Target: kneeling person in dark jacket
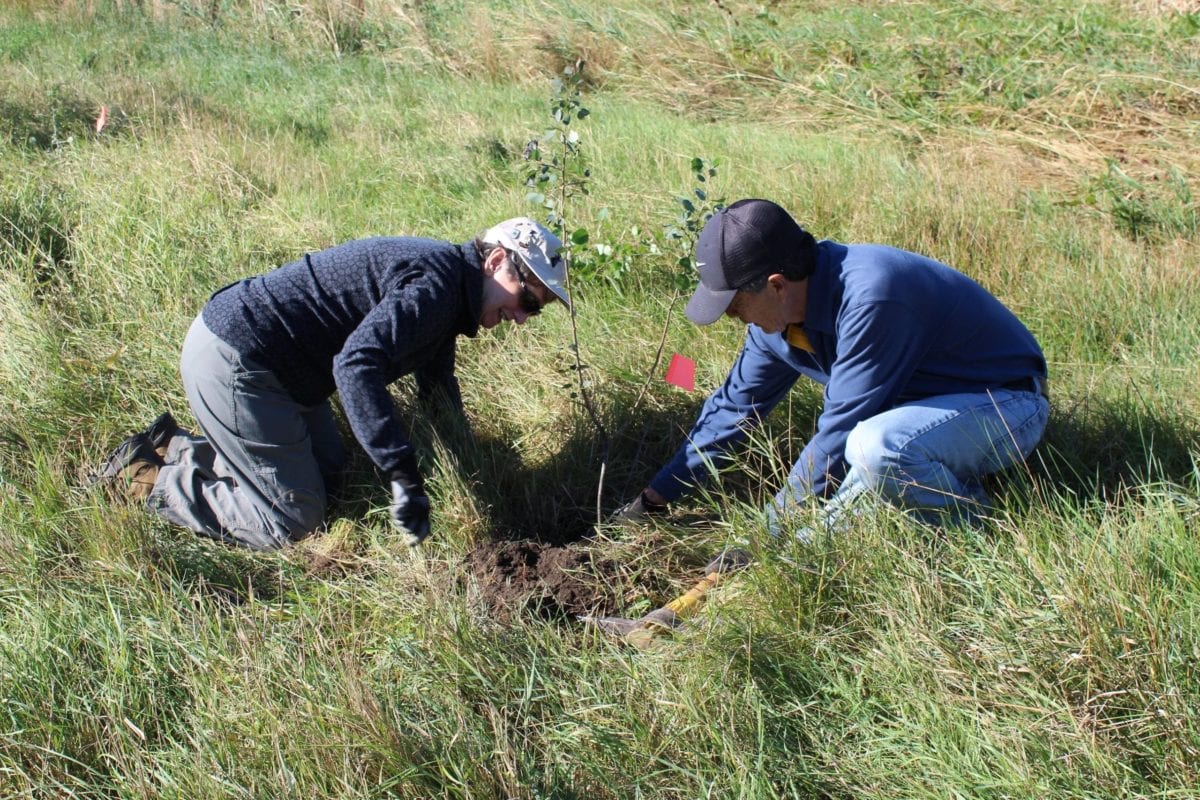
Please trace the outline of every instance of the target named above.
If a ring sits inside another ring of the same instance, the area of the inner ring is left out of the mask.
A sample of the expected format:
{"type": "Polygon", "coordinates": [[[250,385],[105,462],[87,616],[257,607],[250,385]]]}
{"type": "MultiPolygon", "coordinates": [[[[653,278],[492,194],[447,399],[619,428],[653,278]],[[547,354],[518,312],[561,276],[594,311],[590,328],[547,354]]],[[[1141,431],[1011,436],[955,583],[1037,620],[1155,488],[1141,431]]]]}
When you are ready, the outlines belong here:
{"type": "Polygon", "coordinates": [[[328,481],[344,466],[345,455],[328,400],[337,390],[353,435],[391,483],[393,521],[413,546],[429,536],[429,503],[413,448],[399,420],[387,386],[402,376],[413,373],[423,398],[441,393],[460,411],[463,404],[454,370],[456,339],[507,321],[520,325],[556,298],[569,305],[559,239],[528,218],[516,218],[491,228],[475,240],[462,245],[422,238],[375,238],[349,242],[304,257],[268,273],[236,282],[216,292],[192,325],[182,348],[181,370],[188,403],[205,436],[190,436],[165,413],[146,431],[129,438],[110,457],[99,475],[171,522],[212,537],[257,549],[275,549],[311,534],[325,519],[328,481]]]}

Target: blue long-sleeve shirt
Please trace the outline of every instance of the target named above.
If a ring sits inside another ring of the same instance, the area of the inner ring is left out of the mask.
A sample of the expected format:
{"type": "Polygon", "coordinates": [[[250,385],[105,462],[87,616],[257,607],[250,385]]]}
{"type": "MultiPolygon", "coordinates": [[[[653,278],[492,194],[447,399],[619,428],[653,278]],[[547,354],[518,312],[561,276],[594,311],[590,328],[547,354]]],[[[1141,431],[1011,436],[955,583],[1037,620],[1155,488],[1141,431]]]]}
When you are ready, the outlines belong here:
{"type": "Polygon", "coordinates": [[[707,478],[710,466],[725,462],[728,451],[745,438],[748,427],[764,419],[803,374],[824,385],[824,404],[815,431],[792,470],[793,495],[827,497],[847,471],[844,452],[848,435],[857,423],[902,404],[930,396],[987,391],[1033,377],[1046,378],[1047,365],[1037,341],[1012,312],[972,279],[930,258],[882,245],[849,245],[822,240],[815,270],[809,279],[804,330],[812,352],[790,344],[786,333],[768,334],[756,325],[748,326],[745,343],[724,384],[709,397],[685,442],[649,485],[670,502],[707,478]]]}
{"type": "Polygon", "coordinates": [[[272,271],[231,284],[214,294],[201,313],[208,328],[242,355],[272,372],[297,402],[311,407],[325,401],[337,389],[352,432],[374,463],[388,473],[413,453],[386,387],[401,376],[414,373],[423,395],[441,387],[459,407],[461,398],[454,372],[456,336],[477,334],[482,306],[483,275],[474,244],[459,245],[430,239],[393,237],[357,240],[312,253],[272,271]]]}

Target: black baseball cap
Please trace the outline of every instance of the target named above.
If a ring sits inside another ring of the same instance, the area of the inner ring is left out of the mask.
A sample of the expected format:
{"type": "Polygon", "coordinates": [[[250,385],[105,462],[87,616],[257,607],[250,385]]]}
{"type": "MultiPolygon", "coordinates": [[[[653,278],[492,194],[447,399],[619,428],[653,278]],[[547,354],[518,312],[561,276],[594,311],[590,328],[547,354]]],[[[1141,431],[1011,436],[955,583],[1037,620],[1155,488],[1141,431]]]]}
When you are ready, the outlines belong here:
{"type": "Polygon", "coordinates": [[[700,281],[685,310],[686,316],[697,325],[708,325],[719,319],[727,309],[737,291],[760,278],[785,271],[785,265],[795,263],[813,245],[813,238],[782,208],[771,201],[759,199],[743,199],[716,212],[705,225],[697,241],[696,258],[700,281]]]}

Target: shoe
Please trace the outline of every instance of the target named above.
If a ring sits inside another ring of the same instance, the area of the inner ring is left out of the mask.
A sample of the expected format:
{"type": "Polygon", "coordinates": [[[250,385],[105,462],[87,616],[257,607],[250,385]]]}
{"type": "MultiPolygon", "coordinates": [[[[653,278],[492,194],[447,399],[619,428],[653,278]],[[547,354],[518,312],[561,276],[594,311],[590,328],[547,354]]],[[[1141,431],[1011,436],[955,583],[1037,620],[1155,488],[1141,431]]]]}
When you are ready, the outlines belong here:
{"type": "Polygon", "coordinates": [[[143,432],[134,435],[123,441],[108,457],[98,473],[93,478],[93,483],[101,483],[123,489],[130,498],[137,500],[145,500],[149,495],[157,478],[159,469],[166,464],[156,451],[149,433],[143,432]]]}
{"type": "Polygon", "coordinates": [[[93,477],[93,482],[113,481],[128,467],[136,461],[144,461],[161,466],[162,461],[154,451],[154,445],[147,432],[142,432],[133,435],[121,442],[109,455],[100,469],[93,477]]]}
{"type": "Polygon", "coordinates": [[[153,447],[160,457],[165,458],[167,449],[172,438],[176,435],[189,433],[178,425],[172,414],[168,411],[159,415],[144,432],[150,439],[153,447]]]}

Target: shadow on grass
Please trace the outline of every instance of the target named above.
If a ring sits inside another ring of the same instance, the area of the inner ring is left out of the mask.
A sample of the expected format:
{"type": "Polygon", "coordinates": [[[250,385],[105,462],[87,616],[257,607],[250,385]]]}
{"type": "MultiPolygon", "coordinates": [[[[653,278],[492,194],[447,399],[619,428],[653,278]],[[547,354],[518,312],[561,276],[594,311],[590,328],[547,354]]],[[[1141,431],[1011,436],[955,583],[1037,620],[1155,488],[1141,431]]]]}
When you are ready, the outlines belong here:
{"type": "MultiPolygon", "coordinates": [[[[612,434],[607,453],[591,422],[581,410],[564,423],[561,444],[548,458],[530,459],[520,446],[520,429],[476,434],[453,415],[401,406],[415,422],[413,440],[425,459],[437,443],[453,454],[476,503],[490,511],[487,539],[495,541],[531,540],[547,545],[565,545],[593,537],[596,518],[596,499],[602,461],[608,456],[600,507],[604,516],[634,496],[673,454],[693,422],[704,398],[672,393],[634,411],[631,398],[617,397],[603,410],[612,434]]],[[[1080,502],[1118,499],[1139,483],[1167,483],[1187,487],[1195,481],[1194,453],[1200,448],[1200,434],[1194,421],[1130,400],[1091,400],[1068,409],[1054,408],[1045,440],[1029,461],[1029,471],[1011,470],[989,484],[1001,505],[1039,487],[1075,497],[1080,502]]],[[[330,524],[342,518],[358,522],[387,503],[385,483],[342,424],[351,460],[342,486],[331,492],[330,524]]],[[[804,399],[767,420],[761,440],[771,443],[776,464],[790,464],[804,443],[797,431],[810,431],[819,410],[816,397],[804,399]]],[[[744,469],[731,471],[722,481],[724,495],[753,504],[772,490],[765,456],[751,448],[734,461],[744,469]]]]}
{"type": "Polygon", "coordinates": [[[274,602],[286,596],[295,583],[303,578],[304,571],[290,552],[258,552],[230,544],[226,544],[156,521],[146,541],[146,552],[151,562],[191,593],[210,599],[220,606],[236,607],[252,600],[274,602]]]}
{"type": "Polygon", "coordinates": [[[1166,483],[1186,490],[1194,490],[1197,476],[1196,454],[1200,452],[1200,431],[1195,420],[1175,411],[1149,407],[1138,398],[1128,397],[1118,400],[1088,399],[1069,408],[1053,407],[1045,436],[1029,463],[1032,474],[1037,482],[1051,486],[1057,492],[1065,492],[1085,503],[1093,500],[1116,501],[1137,485],[1166,483]]]}
{"type": "MultiPolygon", "coordinates": [[[[16,99],[0,99],[0,135],[13,145],[36,150],[51,151],[77,142],[94,141],[100,137],[95,128],[102,103],[92,98],[86,97],[63,84],[55,84],[44,95],[26,100],[16,99]]],[[[128,114],[122,109],[115,108],[106,113],[103,133],[106,138],[127,135],[131,128],[128,114]]]]}
{"type": "MultiPolygon", "coordinates": [[[[1028,471],[1012,468],[989,482],[999,504],[1022,494],[1032,482],[1056,494],[1065,493],[1081,502],[1118,500],[1139,484],[1164,484],[1192,490],[1197,479],[1196,453],[1200,452],[1200,429],[1195,421],[1174,409],[1151,405],[1133,397],[1093,398],[1069,408],[1053,407],[1045,438],[1029,461],[1028,471]]],[[[557,545],[589,537],[596,518],[595,501],[603,452],[594,429],[581,414],[553,457],[535,465],[526,464],[519,449],[509,441],[481,440],[478,445],[496,454],[474,463],[481,499],[494,511],[493,539],[532,538],[557,545]]],[[[683,441],[704,399],[697,396],[677,396],[654,409],[632,412],[619,400],[608,411],[609,419],[628,421],[610,445],[601,506],[605,515],[635,496],[683,441]]],[[[819,397],[804,394],[788,409],[779,409],[765,423],[753,446],[743,447],[721,482],[721,494],[738,501],[761,505],[776,490],[774,472],[796,459],[820,412],[819,397]],[[758,452],[764,441],[771,454],[758,452]]]]}
{"type": "MultiPolygon", "coordinates": [[[[549,545],[564,545],[593,535],[602,463],[606,463],[600,509],[605,516],[636,495],[674,451],[695,418],[703,398],[677,398],[654,409],[631,412],[630,404],[619,400],[604,411],[608,420],[631,420],[627,425],[607,423],[614,431],[607,449],[583,411],[564,422],[561,445],[551,456],[535,461],[518,444],[523,431],[513,428],[510,433],[475,433],[451,414],[427,413],[411,408],[417,420],[411,436],[424,462],[434,450],[434,440],[455,456],[459,473],[466,478],[478,504],[489,509],[490,526],[486,537],[497,541],[530,539],[549,545]]],[[[382,479],[343,425],[343,433],[351,458],[342,487],[333,494],[330,518],[360,519],[384,501],[382,479]]]]}

